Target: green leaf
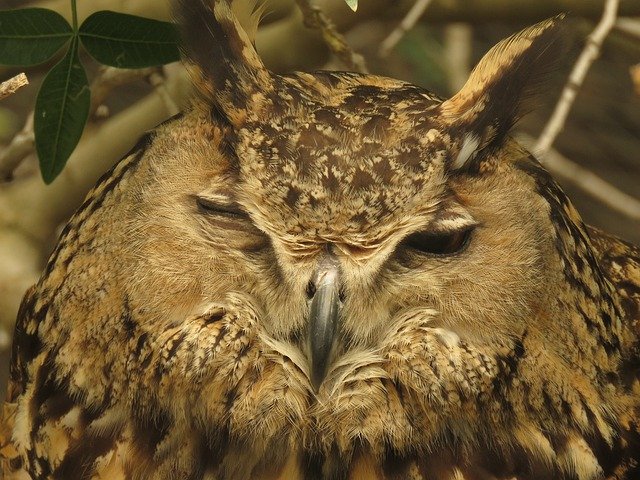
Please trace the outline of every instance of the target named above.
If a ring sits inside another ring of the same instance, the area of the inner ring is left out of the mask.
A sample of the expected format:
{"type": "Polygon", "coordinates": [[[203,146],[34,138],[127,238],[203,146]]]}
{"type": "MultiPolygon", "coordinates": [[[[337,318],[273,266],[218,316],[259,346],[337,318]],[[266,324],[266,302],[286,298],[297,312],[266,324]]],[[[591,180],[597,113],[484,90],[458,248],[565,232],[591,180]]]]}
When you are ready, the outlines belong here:
{"type": "Polygon", "coordinates": [[[357,11],[358,5],[358,0],[345,0],[345,1],[347,4],[354,12],[357,11]]]}
{"type": "Polygon", "coordinates": [[[176,27],[170,23],[109,11],[99,11],[87,18],[80,28],[80,37],[83,45],[93,58],[101,63],[120,68],[140,68],[161,65],[175,61],[180,58],[178,44],[178,33],[176,27]]]}
{"type": "Polygon", "coordinates": [[[88,116],[90,104],[90,91],[86,74],[83,67],[78,58],[78,38],[74,37],[69,50],[63,59],[52,68],[43,81],[37,97],[34,115],[34,128],[36,148],[39,158],[41,173],[45,183],[51,183],[62,170],[67,160],[75,148],[80,138],[88,116]]]}
{"type": "Polygon", "coordinates": [[[72,28],[62,16],[51,10],[40,8],[21,9],[0,11],[0,64],[9,65],[29,66],[41,63],[49,59],[70,39],[73,34],[72,28]]]}

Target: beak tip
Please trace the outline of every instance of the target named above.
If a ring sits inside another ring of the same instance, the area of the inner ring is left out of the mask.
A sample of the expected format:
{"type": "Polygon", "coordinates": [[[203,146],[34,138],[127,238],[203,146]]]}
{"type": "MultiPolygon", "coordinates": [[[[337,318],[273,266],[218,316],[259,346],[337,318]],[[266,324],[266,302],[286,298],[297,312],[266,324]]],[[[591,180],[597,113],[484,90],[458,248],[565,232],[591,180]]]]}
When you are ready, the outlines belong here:
{"type": "Polygon", "coordinates": [[[330,352],[331,348],[330,345],[321,343],[319,344],[312,345],[311,356],[311,377],[310,379],[315,391],[318,392],[326,376],[328,364],[331,355],[330,352]]]}
{"type": "Polygon", "coordinates": [[[313,372],[311,378],[311,384],[315,393],[318,393],[322,384],[324,377],[323,375],[320,375],[315,372],[313,372]]]}

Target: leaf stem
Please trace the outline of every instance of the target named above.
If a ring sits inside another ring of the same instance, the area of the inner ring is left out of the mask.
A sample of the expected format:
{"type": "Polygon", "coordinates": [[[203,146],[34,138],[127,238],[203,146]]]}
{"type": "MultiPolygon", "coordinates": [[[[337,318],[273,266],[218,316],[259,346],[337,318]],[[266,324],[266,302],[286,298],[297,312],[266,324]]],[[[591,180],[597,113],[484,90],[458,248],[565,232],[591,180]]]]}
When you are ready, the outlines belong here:
{"type": "Polygon", "coordinates": [[[78,29],[78,22],[77,15],[76,0],[71,0],[72,23],[73,30],[77,35],[78,29]]]}

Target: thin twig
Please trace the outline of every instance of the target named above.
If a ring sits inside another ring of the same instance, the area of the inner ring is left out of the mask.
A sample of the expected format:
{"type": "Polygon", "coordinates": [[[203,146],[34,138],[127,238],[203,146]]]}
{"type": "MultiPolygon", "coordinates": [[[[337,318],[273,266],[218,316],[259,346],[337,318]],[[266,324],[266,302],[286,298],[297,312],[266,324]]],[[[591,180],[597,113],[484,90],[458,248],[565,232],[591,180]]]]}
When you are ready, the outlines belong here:
{"type": "Polygon", "coordinates": [[[161,98],[165,105],[167,110],[171,116],[175,115],[179,113],[180,109],[172,97],[166,86],[166,79],[163,73],[164,73],[162,69],[160,69],[153,72],[149,76],[149,81],[154,87],[156,91],[161,98]]]}
{"type": "Polygon", "coordinates": [[[364,57],[353,50],[346,41],[343,35],[338,32],[334,24],[326,14],[318,7],[312,4],[312,0],[295,0],[303,14],[305,25],[310,28],[319,29],[324,40],[334,54],[349,68],[361,73],[368,73],[364,57]]]}
{"type": "Polygon", "coordinates": [[[385,58],[408,31],[412,29],[420,18],[424,13],[430,4],[432,0],[417,0],[413,6],[406,15],[401,22],[381,44],[379,51],[379,56],[385,58]]]}
{"type": "Polygon", "coordinates": [[[140,69],[122,69],[106,66],[101,68],[98,74],[91,84],[91,99],[90,116],[94,116],[99,107],[104,103],[113,89],[131,82],[149,77],[152,74],[157,71],[157,67],[144,68],[140,69]]]}
{"type": "Polygon", "coordinates": [[[445,27],[444,34],[444,49],[443,56],[447,66],[449,91],[453,94],[460,90],[465,83],[469,76],[471,69],[473,31],[470,25],[466,23],[451,23],[445,27]]]}
{"type": "Polygon", "coordinates": [[[21,73],[1,83],[0,84],[0,100],[16,92],[20,88],[28,84],[29,83],[27,77],[24,73],[21,73]]]}
{"type": "Polygon", "coordinates": [[[10,144],[0,151],[0,181],[11,180],[14,171],[18,166],[29,154],[33,153],[35,149],[33,123],[34,112],[31,111],[22,130],[14,136],[10,144]]]}
{"type": "Polygon", "coordinates": [[[640,38],[640,22],[638,19],[625,17],[626,18],[618,18],[615,24],[615,29],[625,34],[640,38]]]}
{"type": "MultiPolygon", "coordinates": [[[[640,221],[640,200],[627,194],[601,178],[591,171],[568,159],[553,148],[549,148],[545,155],[545,167],[554,174],[570,182],[608,207],[636,221],[640,221]]],[[[522,143],[536,153],[535,138],[521,132],[517,137],[522,143]]]]}
{"type": "Polygon", "coordinates": [[[619,0],[606,0],[602,17],[600,21],[588,38],[586,44],[571,73],[553,113],[539,137],[534,149],[544,158],[559,133],[563,127],[570,109],[582,84],[590,66],[598,56],[603,42],[615,23],[619,4],[619,0]]]}

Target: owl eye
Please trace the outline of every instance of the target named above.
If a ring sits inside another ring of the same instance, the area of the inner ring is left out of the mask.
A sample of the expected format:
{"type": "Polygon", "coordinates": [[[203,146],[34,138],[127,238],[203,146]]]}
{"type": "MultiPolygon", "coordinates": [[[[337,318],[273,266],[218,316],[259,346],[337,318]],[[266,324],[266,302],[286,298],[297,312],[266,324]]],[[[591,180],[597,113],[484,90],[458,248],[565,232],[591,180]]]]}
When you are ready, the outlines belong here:
{"type": "Polygon", "coordinates": [[[467,228],[450,232],[434,232],[422,231],[414,233],[405,238],[403,242],[405,246],[426,254],[443,256],[448,255],[453,255],[461,252],[467,247],[474,227],[467,227],[467,228]]]}
{"type": "Polygon", "coordinates": [[[197,196],[195,200],[199,211],[204,214],[217,215],[238,218],[246,218],[247,214],[236,204],[228,204],[217,202],[207,198],[197,196]]]}

